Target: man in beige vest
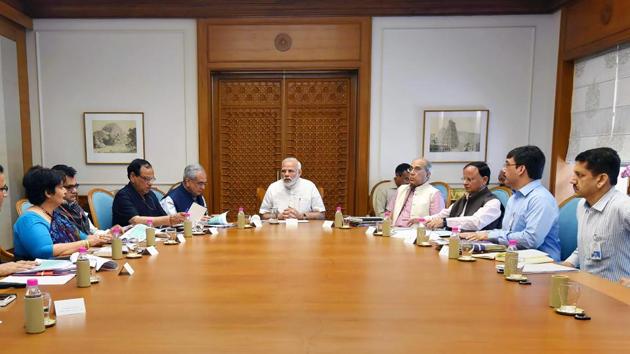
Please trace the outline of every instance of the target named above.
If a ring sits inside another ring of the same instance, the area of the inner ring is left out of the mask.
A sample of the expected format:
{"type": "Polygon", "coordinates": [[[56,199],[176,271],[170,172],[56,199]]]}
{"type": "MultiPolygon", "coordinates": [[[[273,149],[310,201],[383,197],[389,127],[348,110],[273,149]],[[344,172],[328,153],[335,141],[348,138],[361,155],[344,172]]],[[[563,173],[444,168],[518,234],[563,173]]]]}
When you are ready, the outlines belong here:
{"type": "Polygon", "coordinates": [[[392,219],[394,222],[394,226],[403,227],[409,226],[416,222],[421,216],[438,214],[444,208],[445,204],[440,192],[428,182],[431,175],[431,163],[422,157],[412,161],[409,171],[409,184],[400,186],[397,191],[395,198],[390,199],[387,210],[393,210],[392,219]]]}

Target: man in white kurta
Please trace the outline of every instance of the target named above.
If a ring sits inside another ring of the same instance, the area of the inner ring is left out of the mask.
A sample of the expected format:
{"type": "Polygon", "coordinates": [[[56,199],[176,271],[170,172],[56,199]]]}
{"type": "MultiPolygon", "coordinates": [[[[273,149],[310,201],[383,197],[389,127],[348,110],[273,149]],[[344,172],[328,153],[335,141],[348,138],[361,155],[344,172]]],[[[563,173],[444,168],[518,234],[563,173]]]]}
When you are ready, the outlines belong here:
{"type": "Polygon", "coordinates": [[[285,158],[282,163],[282,179],[272,183],[268,188],[263,199],[259,212],[266,219],[270,218],[272,208],[276,208],[279,214],[277,218],[282,219],[294,218],[299,219],[324,219],[325,207],[321,196],[317,188],[314,183],[301,177],[301,164],[296,158],[285,158]]]}

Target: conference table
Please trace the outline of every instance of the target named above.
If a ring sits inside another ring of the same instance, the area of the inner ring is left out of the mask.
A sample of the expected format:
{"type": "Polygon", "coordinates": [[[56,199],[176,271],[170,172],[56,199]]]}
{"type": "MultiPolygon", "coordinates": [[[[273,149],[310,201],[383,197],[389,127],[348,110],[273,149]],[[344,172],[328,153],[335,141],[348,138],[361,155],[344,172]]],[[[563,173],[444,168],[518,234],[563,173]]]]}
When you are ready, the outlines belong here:
{"type": "Polygon", "coordinates": [[[630,351],[630,289],[582,272],[571,273],[570,277],[581,284],[582,292],[579,304],[593,318],[588,322],[557,314],[548,305],[549,275],[530,275],[531,286],[506,281],[495,270],[495,261],[458,262],[439,255],[435,248],[422,248],[404,243],[402,239],[365,235],[365,228],[341,229],[323,229],[321,220],[297,225],[265,225],[258,229],[220,229],[218,235],[196,236],[179,245],[158,245],[159,255],[118,261],[120,267],[126,261],[136,270],[133,275],[118,275],[118,271],[100,271],[101,282],[89,288],[77,288],[74,279],[62,286],[42,286],[55,300],[85,298],[86,314],[58,317],[56,325],[40,334],[30,335],[24,332],[24,289],[0,291],[18,293],[18,300],[0,311],[0,353],[348,353],[618,353],[630,351]]]}

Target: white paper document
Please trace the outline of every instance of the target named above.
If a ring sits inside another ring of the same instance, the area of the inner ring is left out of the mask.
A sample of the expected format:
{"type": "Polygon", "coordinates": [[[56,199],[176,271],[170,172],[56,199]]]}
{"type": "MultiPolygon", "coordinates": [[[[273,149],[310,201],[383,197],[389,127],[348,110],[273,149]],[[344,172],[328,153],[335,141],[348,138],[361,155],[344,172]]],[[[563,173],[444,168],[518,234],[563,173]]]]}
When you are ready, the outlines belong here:
{"type": "Polygon", "coordinates": [[[75,277],[75,274],[68,274],[70,275],[54,276],[10,276],[3,278],[0,282],[26,284],[28,279],[37,279],[39,285],[61,285],[65,284],[73,278],[75,277]]]}
{"type": "Polygon", "coordinates": [[[547,273],[564,272],[577,271],[578,269],[571,267],[567,267],[559,264],[551,263],[546,263],[542,264],[525,264],[522,272],[528,274],[547,273]]]}
{"type": "Polygon", "coordinates": [[[137,224],[127,231],[119,238],[124,239],[128,239],[135,238],[140,242],[145,241],[146,239],[146,233],[147,225],[141,224],[137,224]]]}
{"type": "MultiPolygon", "coordinates": [[[[116,262],[112,260],[93,255],[88,254],[87,257],[90,263],[90,266],[95,268],[96,271],[99,271],[101,268],[105,270],[112,270],[117,268],[118,266],[116,262]]],[[[75,264],[77,260],[80,253],[76,252],[70,256],[70,261],[75,264]]],[[[111,258],[111,246],[109,249],[109,255],[111,258]]]]}
{"type": "Polygon", "coordinates": [[[229,223],[227,221],[227,214],[228,212],[227,211],[221,214],[215,215],[214,214],[208,222],[209,225],[229,225],[229,223]]]}
{"type": "Polygon", "coordinates": [[[77,299],[58,300],[54,301],[55,311],[56,316],[59,317],[69,315],[83,314],[86,313],[85,302],[83,298],[75,298],[77,299]]]}
{"type": "Polygon", "coordinates": [[[198,223],[205,214],[207,210],[207,208],[202,206],[199,204],[195,202],[193,202],[190,207],[188,211],[190,215],[190,219],[194,225],[195,224],[198,223]]]}

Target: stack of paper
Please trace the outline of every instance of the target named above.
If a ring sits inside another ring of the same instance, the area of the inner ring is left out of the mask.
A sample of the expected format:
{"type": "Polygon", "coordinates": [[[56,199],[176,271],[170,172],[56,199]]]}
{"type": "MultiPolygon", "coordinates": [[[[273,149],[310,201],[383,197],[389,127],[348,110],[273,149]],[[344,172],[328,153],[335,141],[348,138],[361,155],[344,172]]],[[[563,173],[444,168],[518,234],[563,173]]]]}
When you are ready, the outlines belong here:
{"type": "Polygon", "coordinates": [[[559,264],[551,263],[545,263],[543,264],[526,264],[523,269],[523,273],[531,274],[542,273],[568,272],[573,271],[577,271],[577,268],[567,267],[559,264]]]}
{"type": "MultiPolygon", "coordinates": [[[[107,259],[97,256],[88,254],[87,257],[90,263],[90,266],[95,268],[96,272],[102,269],[107,270],[111,270],[115,269],[119,266],[115,261],[107,259]]],[[[76,263],[77,260],[80,253],[76,252],[70,256],[70,261],[76,263]]],[[[111,258],[111,246],[108,251],[110,251],[109,255],[111,258]]]]}
{"type": "Polygon", "coordinates": [[[58,276],[63,275],[74,274],[76,270],[76,266],[70,261],[64,260],[35,259],[38,265],[31,269],[15,273],[14,276],[58,276]]]}

